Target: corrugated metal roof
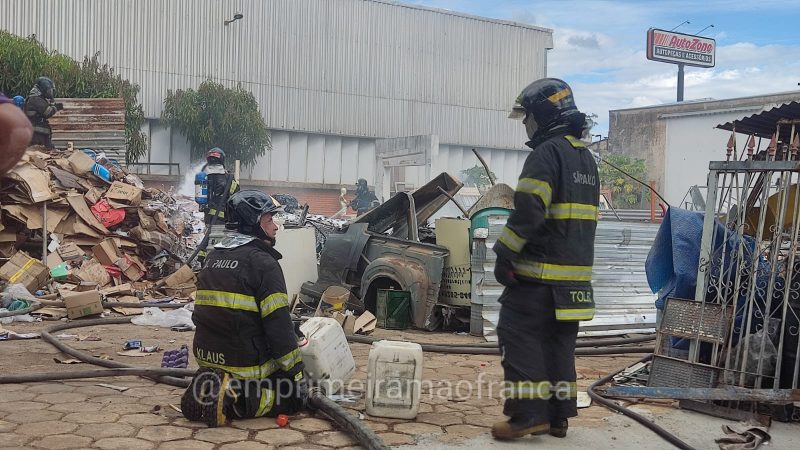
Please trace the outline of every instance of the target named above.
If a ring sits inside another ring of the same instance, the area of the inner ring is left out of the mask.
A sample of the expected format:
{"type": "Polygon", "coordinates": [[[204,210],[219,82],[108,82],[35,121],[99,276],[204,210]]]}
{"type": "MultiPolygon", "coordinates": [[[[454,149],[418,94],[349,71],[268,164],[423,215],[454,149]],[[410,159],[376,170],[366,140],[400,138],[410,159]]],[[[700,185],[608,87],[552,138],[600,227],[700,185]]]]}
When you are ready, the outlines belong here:
{"type": "MultiPolygon", "coordinates": [[[[793,101],[792,102],[784,104],[762,112],[745,117],[739,120],[718,125],[717,128],[729,131],[733,131],[735,126],[735,132],[749,135],[752,134],[759,137],[770,139],[777,129],[778,120],[787,119],[800,119],[800,103],[793,101]]],[[[784,142],[789,142],[791,127],[790,125],[781,126],[781,131],[779,139],[784,142]]]]}
{"type": "Polygon", "coordinates": [[[0,28],[22,36],[34,34],[47,46],[79,60],[96,53],[122,76],[141,86],[139,97],[147,117],[159,117],[168,90],[195,88],[209,78],[230,87],[240,84],[255,95],[269,128],[293,131],[378,138],[434,134],[444,143],[497,148],[521,148],[525,140],[524,129],[506,116],[519,91],[531,81],[546,75],[546,49],[552,47],[552,31],[384,2],[356,0],[82,0],[78,1],[4,0],[0,28]],[[245,17],[227,26],[222,23],[238,11],[245,17]]]}
{"type": "MultiPolygon", "coordinates": [[[[596,309],[594,320],[580,323],[580,334],[585,335],[618,334],[628,331],[654,331],[656,315],[655,301],[657,297],[649,288],[645,272],[645,261],[660,225],[623,222],[600,221],[597,228],[595,243],[595,256],[592,279],[596,309]]],[[[491,216],[490,221],[489,236],[486,240],[485,251],[476,250],[473,254],[473,306],[482,315],[484,327],[484,337],[490,341],[496,341],[496,330],[500,305],[496,302],[504,288],[496,281],[493,276],[495,256],[491,249],[505,224],[505,216],[491,216]]]]}
{"type": "Polygon", "coordinates": [[[124,99],[120,98],[103,99],[59,98],[55,101],[63,103],[64,108],[48,120],[52,129],[52,140],[55,147],[63,149],[68,147],[68,142],[72,142],[75,148],[89,148],[99,151],[104,151],[107,156],[124,162],[126,150],[124,99]]]}

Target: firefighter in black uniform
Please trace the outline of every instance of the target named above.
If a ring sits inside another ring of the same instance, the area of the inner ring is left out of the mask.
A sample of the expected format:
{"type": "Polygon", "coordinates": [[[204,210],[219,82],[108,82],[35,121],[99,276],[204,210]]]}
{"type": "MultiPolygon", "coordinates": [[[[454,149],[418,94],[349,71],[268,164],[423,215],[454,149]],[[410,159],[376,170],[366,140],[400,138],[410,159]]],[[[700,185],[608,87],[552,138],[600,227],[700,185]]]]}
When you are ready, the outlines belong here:
{"type": "Polygon", "coordinates": [[[510,117],[523,119],[532,149],[523,166],[514,197],[515,208],[494,247],[497,257],[494,277],[506,287],[500,299],[501,309],[497,331],[504,371],[506,401],[503,413],[511,419],[493,424],[492,433],[496,439],[512,439],[531,434],[549,434],[565,438],[569,417],[577,416],[574,353],[579,320],[591,320],[594,314],[591,282],[594,242],[599,200],[599,178],[595,158],[579,139],[585,128],[585,115],[577,110],[570,87],[561,80],[548,78],[535,81],[522,91],[510,117]]]}
{"type": "Polygon", "coordinates": [[[182,398],[182,412],[189,421],[203,421],[211,427],[222,425],[234,418],[244,418],[292,414],[304,407],[307,393],[303,372],[304,367],[288,307],[284,276],[278,262],[281,256],[274,248],[277,227],[271,218],[281,206],[268,195],[258,191],[245,190],[234,194],[228,202],[227,227],[238,231],[228,235],[210,252],[204,268],[199,274],[193,318],[196,328],[192,350],[200,368],[182,398]]]}
{"type": "Polygon", "coordinates": [[[31,141],[31,145],[42,145],[48,148],[53,148],[52,139],[52,131],[48,119],[57,113],[56,112],[63,109],[63,104],[54,102],[54,83],[50,78],[44,77],[39,77],[32,88],[25,102],[23,110],[33,126],[33,136],[31,141]]]}
{"type": "Polygon", "coordinates": [[[367,181],[362,178],[357,180],[356,187],[356,193],[354,198],[350,204],[351,208],[356,211],[358,216],[361,216],[377,205],[378,200],[374,193],[370,192],[368,186],[367,181]]]}
{"type": "Polygon", "coordinates": [[[226,204],[231,195],[239,191],[239,186],[233,175],[229,173],[225,167],[225,153],[220,147],[214,147],[207,152],[207,162],[201,170],[207,174],[208,198],[208,203],[204,218],[207,225],[211,224],[214,217],[217,217],[217,223],[225,223],[225,218],[226,204]]]}
{"type": "MultiPolygon", "coordinates": [[[[203,210],[205,223],[208,228],[213,224],[225,224],[226,205],[230,196],[240,190],[239,184],[225,168],[225,153],[220,147],[214,147],[207,152],[207,163],[200,169],[206,173],[206,180],[208,192],[208,201],[203,210]]],[[[198,258],[201,263],[205,260],[209,243],[220,237],[207,233],[199,245],[201,249],[198,253],[198,258]]]]}

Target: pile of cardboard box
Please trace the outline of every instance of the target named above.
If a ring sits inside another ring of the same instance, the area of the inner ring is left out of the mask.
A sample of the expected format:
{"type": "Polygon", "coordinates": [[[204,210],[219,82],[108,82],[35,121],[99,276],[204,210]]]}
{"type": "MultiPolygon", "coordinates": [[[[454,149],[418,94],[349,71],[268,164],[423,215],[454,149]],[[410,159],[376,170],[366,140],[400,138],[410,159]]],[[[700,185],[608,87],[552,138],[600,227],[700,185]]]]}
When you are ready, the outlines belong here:
{"type": "Polygon", "coordinates": [[[191,251],[187,246],[191,229],[191,211],[178,211],[177,201],[162,190],[146,188],[138,177],[104,158],[94,158],[81,150],[51,151],[35,146],[29,148],[22,159],[0,182],[0,278],[9,284],[21,283],[32,293],[43,290],[39,295],[56,295],[75,307],[92,303],[95,312],[101,296],[124,298],[128,301],[162,296],[189,299],[194,289],[194,277],[189,268],[184,266],[178,277],[157,284],[166,288],[163,293],[153,293],[154,284],[182,266],[181,260],[191,251]]]}

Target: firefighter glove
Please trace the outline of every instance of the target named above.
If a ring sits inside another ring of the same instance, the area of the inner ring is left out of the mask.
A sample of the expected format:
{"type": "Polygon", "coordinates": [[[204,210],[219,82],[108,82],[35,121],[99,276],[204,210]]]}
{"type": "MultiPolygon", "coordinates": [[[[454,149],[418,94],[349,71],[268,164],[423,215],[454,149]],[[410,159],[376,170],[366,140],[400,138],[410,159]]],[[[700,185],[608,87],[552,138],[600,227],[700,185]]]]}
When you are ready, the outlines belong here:
{"type": "Polygon", "coordinates": [[[496,261],[494,273],[496,280],[506,287],[513,287],[518,285],[519,283],[514,274],[512,265],[510,260],[500,257],[496,261]]]}

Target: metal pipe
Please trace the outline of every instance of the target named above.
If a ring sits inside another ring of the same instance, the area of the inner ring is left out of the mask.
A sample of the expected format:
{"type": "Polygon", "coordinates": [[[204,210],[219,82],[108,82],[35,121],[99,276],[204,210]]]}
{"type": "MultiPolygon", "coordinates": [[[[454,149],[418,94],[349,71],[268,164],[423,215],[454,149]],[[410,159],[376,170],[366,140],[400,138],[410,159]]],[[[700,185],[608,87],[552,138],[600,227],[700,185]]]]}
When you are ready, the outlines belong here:
{"type": "Polygon", "coordinates": [[[475,148],[472,148],[472,151],[475,155],[484,168],[486,172],[492,186],[496,185],[496,180],[493,175],[488,165],[481,155],[478,152],[475,148]]]}

